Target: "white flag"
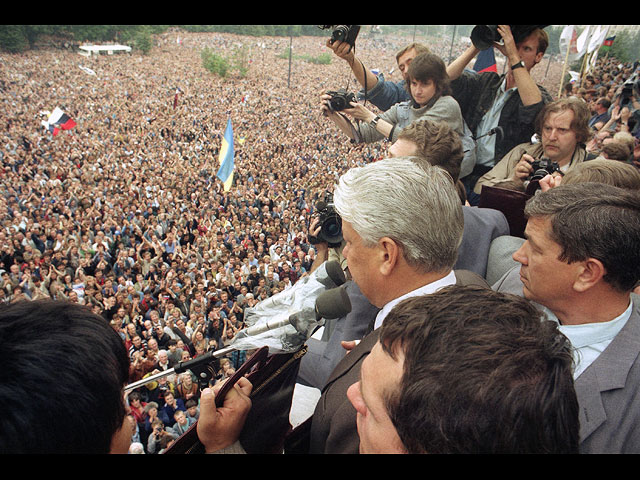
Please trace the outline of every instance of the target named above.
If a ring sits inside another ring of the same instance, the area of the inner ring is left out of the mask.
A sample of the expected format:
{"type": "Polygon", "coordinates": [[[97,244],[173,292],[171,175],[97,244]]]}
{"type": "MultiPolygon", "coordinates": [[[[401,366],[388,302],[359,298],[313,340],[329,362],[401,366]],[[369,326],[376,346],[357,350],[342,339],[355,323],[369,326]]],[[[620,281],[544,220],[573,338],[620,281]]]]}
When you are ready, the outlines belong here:
{"type": "Polygon", "coordinates": [[[564,27],[564,28],[560,36],[559,43],[559,47],[561,54],[563,58],[567,57],[568,61],[571,62],[577,57],[577,33],[574,25],[568,25],[564,27]]]}
{"type": "Polygon", "coordinates": [[[587,67],[587,71],[591,71],[595,69],[596,64],[599,53],[599,49],[603,44],[608,34],[609,26],[605,26],[607,27],[602,28],[597,37],[592,42],[595,46],[595,50],[592,54],[590,58],[589,64],[587,67]]]}
{"type": "Polygon", "coordinates": [[[577,49],[578,53],[576,59],[581,58],[586,52],[588,47],[588,43],[590,36],[589,34],[591,25],[587,25],[584,31],[580,35],[577,40],[577,49]]]}
{"type": "Polygon", "coordinates": [[[601,30],[601,26],[596,26],[595,30],[591,33],[588,43],[587,52],[591,53],[600,45],[597,43],[600,36],[601,30]]]}

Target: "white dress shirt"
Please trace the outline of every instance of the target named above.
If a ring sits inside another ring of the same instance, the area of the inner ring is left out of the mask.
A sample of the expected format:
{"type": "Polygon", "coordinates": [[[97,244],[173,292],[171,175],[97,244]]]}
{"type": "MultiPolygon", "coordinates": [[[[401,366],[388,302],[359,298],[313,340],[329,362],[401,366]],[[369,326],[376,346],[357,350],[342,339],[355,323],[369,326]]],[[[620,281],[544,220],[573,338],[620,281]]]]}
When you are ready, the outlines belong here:
{"type": "MultiPolygon", "coordinates": [[[[622,314],[611,320],[606,322],[598,322],[575,325],[560,325],[559,329],[569,340],[572,345],[575,365],[574,370],[574,380],[591,365],[605,349],[626,324],[630,317],[633,309],[633,301],[630,301],[628,307],[622,314]]],[[[550,320],[558,321],[557,317],[549,310],[545,307],[544,309],[545,313],[550,320]]]]}
{"type": "Polygon", "coordinates": [[[452,271],[443,278],[418,288],[399,297],[392,300],[383,306],[383,308],[378,313],[374,325],[374,329],[379,328],[390,311],[399,303],[403,300],[411,297],[425,295],[433,293],[442,288],[456,283],[456,278],[454,272],[452,271]]]}

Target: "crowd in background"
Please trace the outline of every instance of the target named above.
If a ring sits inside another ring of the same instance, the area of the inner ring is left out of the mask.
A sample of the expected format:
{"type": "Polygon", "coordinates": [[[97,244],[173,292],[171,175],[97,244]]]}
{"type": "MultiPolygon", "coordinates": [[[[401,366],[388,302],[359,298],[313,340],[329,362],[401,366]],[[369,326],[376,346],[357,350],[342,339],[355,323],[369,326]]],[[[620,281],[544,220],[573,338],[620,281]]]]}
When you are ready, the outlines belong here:
{"type": "Polygon", "coordinates": [[[595,70],[584,75],[581,82],[567,83],[562,96],[574,96],[582,99],[589,105],[592,115],[589,125],[593,134],[586,146],[588,152],[600,155],[606,158],[631,163],[640,169],[640,97],[637,92],[640,87],[640,72],[637,61],[632,63],[621,63],[614,58],[604,57],[598,60],[595,70]]]}
{"type": "MultiPolygon", "coordinates": [[[[310,272],[317,253],[307,234],[316,204],[347,169],[385,157],[388,144],[352,145],[320,113],[319,98],[324,91],[337,88],[358,89],[343,62],[334,58],[330,65],[321,65],[280,55],[288,51],[289,39],[249,39],[231,35],[170,33],[161,36],[150,55],[122,54],[86,58],[71,50],[47,50],[0,56],[0,100],[4,114],[0,130],[0,275],[0,302],[12,302],[47,297],[83,303],[105,317],[125,341],[131,357],[131,382],[226,345],[242,327],[245,309],[291,286],[310,272]],[[249,74],[244,78],[219,78],[203,69],[200,53],[205,46],[226,55],[241,47],[248,50],[249,74]],[[227,193],[216,176],[221,141],[228,118],[233,124],[235,153],[234,187],[227,193]],[[77,127],[52,136],[40,123],[57,106],[77,122],[77,127]]],[[[138,441],[146,453],[158,453],[198,418],[198,388],[194,378],[190,374],[162,378],[137,390],[126,400],[138,427],[138,441]]],[[[636,138],[627,147],[625,161],[638,161],[637,100],[625,112],[615,107],[613,94],[632,73],[630,64],[621,68],[609,58],[569,94],[583,97],[596,113],[596,102],[605,97],[611,102],[591,149],[600,153],[617,130],[628,128],[636,138]]],[[[382,68],[390,79],[396,51],[409,42],[401,38],[364,43],[357,54],[371,68],[382,68]]],[[[318,55],[327,51],[324,37],[295,39],[295,54],[318,55]]],[[[244,362],[243,352],[235,352],[220,361],[219,377],[228,376],[244,362]]],[[[429,47],[447,60],[449,45],[445,40],[429,47]]]]}

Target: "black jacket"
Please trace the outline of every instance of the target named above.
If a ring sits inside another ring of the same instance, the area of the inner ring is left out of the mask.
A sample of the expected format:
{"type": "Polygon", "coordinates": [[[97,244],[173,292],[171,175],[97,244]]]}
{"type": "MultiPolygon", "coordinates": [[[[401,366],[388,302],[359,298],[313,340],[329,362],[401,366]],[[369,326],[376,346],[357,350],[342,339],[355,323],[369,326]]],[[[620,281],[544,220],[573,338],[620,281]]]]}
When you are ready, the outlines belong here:
{"type": "MultiPolygon", "coordinates": [[[[494,165],[514,147],[519,144],[529,142],[535,131],[535,119],[545,104],[554,100],[545,88],[539,85],[538,86],[542,95],[542,102],[529,106],[524,106],[518,94],[512,94],[504,104],[498,124],[503,130],[503,134],[496,137],[496,143],[494,165]]],[[[465,71],[460,77],[451,82],[453,96],[458,102],[467,125],[474,134],[482,118],[491,107],[504,77],[493,72],[474,73],[465,71]]]]}

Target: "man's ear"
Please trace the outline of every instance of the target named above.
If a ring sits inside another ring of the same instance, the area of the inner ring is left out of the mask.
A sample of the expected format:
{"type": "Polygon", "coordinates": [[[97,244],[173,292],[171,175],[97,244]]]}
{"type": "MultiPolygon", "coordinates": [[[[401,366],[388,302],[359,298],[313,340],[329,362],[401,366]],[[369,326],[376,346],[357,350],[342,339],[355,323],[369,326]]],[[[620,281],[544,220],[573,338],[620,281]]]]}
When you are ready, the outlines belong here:
{"type": "Polygon", "coordinates": [[[400,245],[394,240],[389,237],[383,237],[378,240],[377,249],[379,257],[379,264],[380,272],[384,275],[390,275],[393,271],[401,257],[402,254],[400,245]]]}
{"type": "Polygon", "coordinates": [[[534,65],[535,65],[539,64],[542,60],[544,56],[545,53],[543,52],[538,52],[534,60],[534,65]]]}
{"type": "Polygon", "coordinates": [[[579,292],[585,292],[600,282],[607,273],[606,269],[600,260],[593,258],[588,258],[580,263],[577,272],[573,288],[579,292]]]}

